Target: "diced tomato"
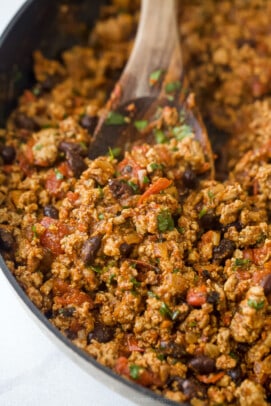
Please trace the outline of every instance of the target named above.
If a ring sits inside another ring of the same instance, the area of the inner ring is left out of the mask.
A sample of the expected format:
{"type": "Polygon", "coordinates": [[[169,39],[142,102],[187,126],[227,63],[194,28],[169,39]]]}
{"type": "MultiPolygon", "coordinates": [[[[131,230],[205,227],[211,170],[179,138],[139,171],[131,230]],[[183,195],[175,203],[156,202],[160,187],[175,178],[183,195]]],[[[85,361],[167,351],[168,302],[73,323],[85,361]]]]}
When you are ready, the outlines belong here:
{"type": "Polygon", "coordinates": [[[125,176],[137,178],[138,176],[138,172],[141,168],[136,161],[133,160],[131,156],[128,156],[125,158],[120,162],[119,163],[117,167],[118,172],[122,175],[125,176]]]}
{"type": "Polygon", "coordinates": [[[44,217],[41,222],[41,223],[45,228],[44,232],[40,235],[40,239],[41,245],[48,249],[55,255],[59,255],[64,252],[61,246],[61,241],[63,237],[70,233],[70,229],[67,225],[63,223],[58,220],[48,217],[44,217]]]}
{"type": "Polygon", "coordinates": [[[268,241],[261,247],[252,249],[248,249],[244,250],[243,255],[243,256],[245,259],[249,259],[257,265],[262,265],[268,258],[271,252],[271,242],[269,241],[268,241]]]}
{"type": "Polygon", "coordinates": [[[53,196],[61,198],[65,195],[64,194],[62,190],[61,192],[61,185],[63,181],[64,178],[67,177],[72,176],[67,163],[63,161],[56,169],[52,169],[48,171],[47,179],[46,179],[45,183],[45,187],[48,192],[53,196]]]}
{"type": "Polygon", "coordinates": [[[67,197],[70,202],[73,203],[79,198],[79,194],[77,193],[75,193],[70,191],[67,193],[67,197]]]}
{"type": "Polygon", "coordinates": [[[150,196],[154,194],[157,194],[163,190],[164,190],[169,187],[172,183],[172,181],[166,178],[159,178],[156,182],[149,187],[141,196],[138,201],[138,204],[140,204],[146,199],[150,196]]]}
{"type": "Polygon", "coordinates": [[[115,366],[115,370],[118,374],[123,375],[127,377],[130,377],[129,367],[128,364],[128,360],[127,358],[122,356],[118,358],[115,366]]]}
{"type": "Polygon", "coordinates": [[[196,375],[196,378],[201,382],[207,384],[213,384],[220,380],[225,374],[225,373],[223,370],[222,372],[216,373],[212,373],[208,375],[196,375]]]}
{"type": "Polygon", "coordinates": [[[144,352],[144,349],[140,348],[136,339],[133,335],[129,334],[127,337],[127,343],[128,349],[131,353],[133,351],[144,352]]]}
{"type": "Polygon", "coordinates": [[[62,306],[66,306],[70,304],[79,305],[79,306],[86,302],[90,303],[92,309],[93,304],[93,300],[91,298],[87,293],[83,292],[76,288],[71,287],[68,283],[60,279],[56,279],[53,286],[53,290],[55,297],[55,303],[60,305],[62,306]]]}
{"type": "Polygon", "coordinates": [[[186,300],[189,305],[196,307],[198,307],[206,303],[207,297],[207,290],[205,285],[202,285],[197,287],[191,288],[188,290],[186,300]]]}

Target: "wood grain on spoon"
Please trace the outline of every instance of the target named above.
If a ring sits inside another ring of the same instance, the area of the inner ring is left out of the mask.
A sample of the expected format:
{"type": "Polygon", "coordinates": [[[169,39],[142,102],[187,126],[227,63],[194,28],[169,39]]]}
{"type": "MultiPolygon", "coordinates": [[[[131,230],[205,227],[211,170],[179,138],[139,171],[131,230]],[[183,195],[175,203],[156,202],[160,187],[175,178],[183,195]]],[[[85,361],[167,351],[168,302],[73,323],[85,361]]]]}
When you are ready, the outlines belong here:
{"type": "Polygon", "coordinates": [[[196,139],[200,142],[211,166],[208,177],[212,178],[214,173],[213,156],[207,133],[199,113],[193,103],[184,97],[184,85],[182,57],[177,19],[177,0],[142,0],[142,5],[140,21],[133,49],[126,66],[107,104],[106,114],[101,118],[95,131],[94,137],[89,149],[89,157],[93,159],[108,152],[109,147],[121,146],[123,148],[129,147],[131,143],[135,141],[138,136],[133,124],[128,117],[126,122],[113,125],[106,124],[105,120],[111,110],[124,116],[129,108],[133,108],[133,121],[152,118],[159,105],[164,107],[166,103],[176,107],[179,111],[183,109],[186,113],[186,119],[194,130],[196,139]],[[168,85],[175,83],[180,84],[172,97],[170,101],[167,92],[168,85]],[[152,80],[152,76],[158,80],[152,80]]]}

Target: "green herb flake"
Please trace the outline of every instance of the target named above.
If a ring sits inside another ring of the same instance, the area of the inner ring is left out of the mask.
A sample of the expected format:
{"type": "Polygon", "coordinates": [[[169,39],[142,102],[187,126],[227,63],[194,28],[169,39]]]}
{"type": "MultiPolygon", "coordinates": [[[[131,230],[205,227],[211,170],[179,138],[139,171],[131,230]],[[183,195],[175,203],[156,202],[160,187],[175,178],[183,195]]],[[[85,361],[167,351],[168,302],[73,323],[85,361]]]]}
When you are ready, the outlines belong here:
{"type": "Polygon", "coordinates": [[[37,230],[35,225],[33,225],[31,229],[32,229],[33,234],[34,238],[37,238],[38,237],[37,230]]]}
{"type": "Polygon", "coordinates": [[[153,86],[158,83],[164,73],[164,70],[160,69],[158,69],[154,71],[150,74],[149,79],[149,85],[152,86],[153,86]]]}
{"type": "Polygon", "coordinates": [[[177,226],[177,229],[180,234],[184,234],[185,230],[184,227],[179,226],[178,228],[177,226]]]}
{"type": "Polygon", "coordinates": [[[238,357],[235,353],[231,351],[229,354],[231,358],[236,359],[238,359],[238,357]]]}
{"type": "Polygon", "coordinates": [[[160,307],[159,311],[162,316],[172,318],[172,313],[170,309],[166,304],[167,303],[162,302],[161,306],[160,307]]]}
{"type": "Polygon", "coordinates": [[[143,179],[143,183],[145,184],[149,184],[150,182],[149,178],[146,176],[144,176],[143,179]]]}
{"type": "Polygon", "coordinates": [[[104,213],[103,215],[102,213],[98,215],[98,218],[99,220],[103,220],[104,218],[104,213]]]}
{"type": "Polygon", "coordinates": [[[137,120],[139,121],[135,121],[134,124],[135,128],[139,131],[143,131],[148,125],[148,121],[146,120],[137,120]]]}
{"type": "Polygon", "coordinates": [[[113,160],[119,156],[120,156],[121,152],[121,148],[118,147],[114,148],[110,148],[109,146],[108,150],[109,150],[108,154],[112,160],[113,160]]]}
{"type": "Polygon", "coordinates": [[[152,171],[158,170],[162,170],[163,169],[162,165],[154,162],[155,163],[151,163],[150,166],[150,167],[152,171]]]}
{"type": "Polygon", "coordinates": [[[143,369],[139,366],[134,364],[131,364],[129,367],[130,377],[136,380],[139,378],[140,374],[140,373],[142,370],[143,369]]]}
{"type": "Polygon", "coordinates": [[[107,118],[105,122],[106,125],[122,125],[126,123],[127,123],[127,118],[121,114],[116,112],[111,111],[110,113],[109,111],[107,118]]]}
{"type": "Polygon", "coordinates": [[[187,326],[192,327],[196,327],[197,326],[197,322],[195,321],[193,321],[187,324],[189,325],[187,326]]]}
{"type": "Polygon", "coordinates": [[[102,268],[99,266],[91,266],[91,268],[95,273],[100,274],[102,273],[102,268]]]}
{"type": "Polygon", "coordinates": [[[98,187],[100,198],[103,198],[104,197],[104,193],[103,189],[99,184],[98,187]]]}
{"type": "Polygon", "coordinates": [[[133,284],[134,288],[138,288],[141,284],[141,283],[137,281],[134,277],[131,277],[130,280],[131,283],[133,284]]]}
{"type": "Polygon", "coordinates": [[[205,207],[203,207],[199,213],[198,216],[199,220],[200,219],[207,213],[207,208],[205,207]]]}
{"type": "Polygon", "coordinates": [[[176,274],[180,272],[180,268],[174,268],[173,271],[174,274],[176,274]]]}
{"type": "Polygon", "coordinates": [[[173,127],[172,131],[174,136],[177,139],[175,140],[181,141],[185,138],[191,136],[192,136],[193,132],[192,128],[188,124],[184,124],[180,126],[173,127]]]}
{"type": "Polygon", "coordinates": [[[42,149],[44,147],[43,144],[36,144],[33,149],[36,151],[38,151],[42,149]]]}
{"type": "Polygon", "coordinates": [[[162,144],[167,142],[168,141],[166,136],[165,136],[164,132],[160,130],[156,130],[154,134],[155,138],[157,144],[162,144]]]}
{"type": "Polygon", "coordinates": [[[235,261],[234,266],[237,267],[244,267],[249,265],[251,261],[249,260],[251,259],[236,258],[235,261]]]}
{"type": "Polygon", "coordinates": [[[39,96],[41,93],[41,89],[39,87],[35,87],[32,89],[32,93],[36,96],[39,96]]]}
{"type": "Polygon", "coordinates": [[[250,307],[256,310],[257,311],[263,308],[265,303],[264,300],[259,302],[256,302],[258,301],[252,299],[248,299],[247,303],[249,307],[250,307]]]}
{"type": "Polygon", "coordinates": [[[213,201],[215,195],[214,194],[212,191],[208,190],[208,196],[211,202],[213,201]]]}
{"type": "Polygon", "coordinates": [[[55,168],[54,170],[56,179],[58,180],[62,180],[64,179],[64,175],[58,170],[60,169],[55,168]]]}
{"type": "Polygon", "coordinates": [[[128,181],[127,183],[132,189],[135,194],[139,193],[139,189],[138,185],[131,181],[128,181]]]}
{"type": "Polygon", "coordinates": [[[157,359],[161,360],[159,361],[164,361],[165,359],[165,355],[161,353],[162,354],[157,354],[157,359]]]}
{"type": "Polygon", "coordinates": [[[174,221],[171,214],[168,210],[162,210],[157,216],[157,225],[159,232],[161,232],[170,231],[174,229],[174,221]]]}
{"type": "Polygon", "coordinates": [[[172,93],[180,89],[181,87],[181,83],[180,81],[177,81],[173,82],[169,82],[165,87],[166,94],[167,93],[172,93]]]}
{"type": "Polygon", "coordinates": [[[114,282],[116,275],[117,274],[111,274],[109,278],[109,284],[112,284],[114,282]]]}
{"type": "Polygon", "coordinates": [[[160,299],[158,295],[151,291],[148,291],[148,295],[150,298],[154,298],[158,300],[160,299]]]}

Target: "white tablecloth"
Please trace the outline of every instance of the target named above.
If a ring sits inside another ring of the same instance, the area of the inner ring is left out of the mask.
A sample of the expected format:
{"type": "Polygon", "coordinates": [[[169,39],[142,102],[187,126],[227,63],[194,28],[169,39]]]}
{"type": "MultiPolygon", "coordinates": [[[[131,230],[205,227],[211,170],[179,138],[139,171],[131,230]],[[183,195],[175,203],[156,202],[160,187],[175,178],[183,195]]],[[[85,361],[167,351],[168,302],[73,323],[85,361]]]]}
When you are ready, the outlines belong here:
{"type": "MultiPolygon", "coordinates": [[[[5,278],[0,271],[0,406],[115,406],[133,406],[134,404],[109,390],[102,384],[93,379],[76,365],[52,343],[34,323],[21,305],[18,299],[11,289],[5,278]]],[[[0,34],[21,5],[24,0],[0,0],[0,34]]]]}

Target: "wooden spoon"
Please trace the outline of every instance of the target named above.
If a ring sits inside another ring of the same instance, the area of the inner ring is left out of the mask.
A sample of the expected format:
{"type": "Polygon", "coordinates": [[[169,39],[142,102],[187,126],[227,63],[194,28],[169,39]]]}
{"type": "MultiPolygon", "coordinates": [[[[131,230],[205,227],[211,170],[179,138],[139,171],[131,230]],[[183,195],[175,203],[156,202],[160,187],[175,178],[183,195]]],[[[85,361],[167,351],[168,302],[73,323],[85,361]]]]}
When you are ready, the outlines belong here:
{"type": "Polygon", "coordinates": [[[185,113],[185,121],[193,128],[196,138],[201,144],[210,166],[209,177],[213,177],[214,169],[212,152],[206,129],[196,108],[185,99],[182,57],[177,18],[177,0],[142,0],[141,16],[134,46],[126,66],[115,88],[107,105],[106,113],[99,122],[89,149],[89,157],[93,159],[108,152],[109,147],[114,148],[119,146],[126,149],[133,142],[139,138],[139,133],[135,129],[134,124],[135,120],[147,119],[153,116],[158,107],[166,104],[182,109],[185,113]],[[177,91],[169,96],[166,91],[168,84],[176,84],[177,91]],[[111,110],[115,112],[112,120],[105,120],[111,110]],[[132,121],[127,115],[127,111],[132,112],[132,121]],[[122,117],[127,117],[127,122],[122,122],[122,117]]]}

